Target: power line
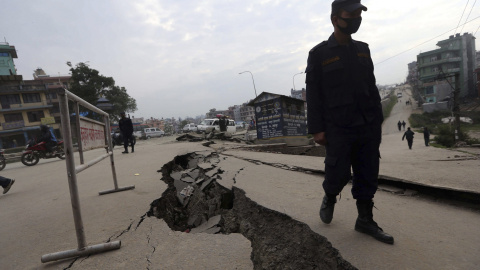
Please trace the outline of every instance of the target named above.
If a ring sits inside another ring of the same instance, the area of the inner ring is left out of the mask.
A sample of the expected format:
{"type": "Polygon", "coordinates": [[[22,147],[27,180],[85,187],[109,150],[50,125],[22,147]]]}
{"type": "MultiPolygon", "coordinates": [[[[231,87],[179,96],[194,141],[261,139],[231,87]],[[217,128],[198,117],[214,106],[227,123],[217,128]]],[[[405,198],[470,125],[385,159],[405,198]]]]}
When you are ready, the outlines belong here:
{"type": "Polygon", "coordinates": [[[468,0],[466,6],[465,4],[464,12],[463,10],[462,15],[460,19],[459,20],[457,27],[455,29],[454,33],[455,35],[456,31],[460,24],[463,17],[465,11],[468,5],[469,1],[470,0],[468,0]]]}
{"type": "MultiPolygon", "coordinates": [[[[378,65],[387,61],[400,55],[413,49],[431,41],[444,35],[453,30],[455,30],[453,29],[451,29],[439,35],[424,42],[408,49],[390,57],[380,62],[374,64],[377,65],[378,65]]],[[[463,24],[464,25],[469,23],[479,18],[480,18],[480,16],[477,17],[463,24]]],[[[456,30],[456,27],[455,29],[456,30]]],[[[478,32],[478,29],[477,30],[478,32]]]]}
{"type": "MultiPolygon", "coordinates": [[[[465,21],[467,21],[472,11],[475,6],[477,0],[475,0],[475,1],[467,17],[465,21]]],[[[462,33],[464,26],[463,24],[462,28],[459,33],[462,33]]]]}
{"type": "Polygon", "coordinates": [[[474,37],[480,28],[480,24],[479,26],[473,35],[474,37]]]}

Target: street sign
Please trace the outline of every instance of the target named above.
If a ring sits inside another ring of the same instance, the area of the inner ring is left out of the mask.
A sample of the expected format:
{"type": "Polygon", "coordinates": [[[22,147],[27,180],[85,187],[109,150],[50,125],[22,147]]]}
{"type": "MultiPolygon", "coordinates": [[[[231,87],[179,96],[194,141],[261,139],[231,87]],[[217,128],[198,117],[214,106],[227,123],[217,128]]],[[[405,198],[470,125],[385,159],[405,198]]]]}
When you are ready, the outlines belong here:
{"type": "Polygon", "coordinates": [[[41,123],[42,125],[55,124],[55,118],[53,117],[43,117],[45,118],[41,118],[41,123]]]}

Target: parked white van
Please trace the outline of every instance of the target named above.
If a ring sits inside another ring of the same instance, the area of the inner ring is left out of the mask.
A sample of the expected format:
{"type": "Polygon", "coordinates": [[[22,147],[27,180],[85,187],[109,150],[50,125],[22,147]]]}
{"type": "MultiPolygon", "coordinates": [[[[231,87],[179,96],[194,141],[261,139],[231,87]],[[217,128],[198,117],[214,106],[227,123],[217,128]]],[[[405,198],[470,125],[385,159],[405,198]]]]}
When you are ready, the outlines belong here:
{"type": "Polygon", "coordinates": [[[155,137],[160,137],[164,136],[165,132],[157,128],[145,128],[142,134],[142,138],[147,139],[149,139],[155,137]]]}
{"type": "MultiPolygon", "coordinates": [[[[201,132],[205,132],[206,129],[210,127],[216,128],[215,129],[215,131],[220,132],[220,128],[218,123],[220,119],[216,118],[212,118],[214,119],[206,119],[201,122],[197,127],[198,131],[201,132]]],[[[232,134],[234,134],[236,131],[235,121],[230,119],[226,119],[228,120],[227,131],[228,132],[232,134]]]]}

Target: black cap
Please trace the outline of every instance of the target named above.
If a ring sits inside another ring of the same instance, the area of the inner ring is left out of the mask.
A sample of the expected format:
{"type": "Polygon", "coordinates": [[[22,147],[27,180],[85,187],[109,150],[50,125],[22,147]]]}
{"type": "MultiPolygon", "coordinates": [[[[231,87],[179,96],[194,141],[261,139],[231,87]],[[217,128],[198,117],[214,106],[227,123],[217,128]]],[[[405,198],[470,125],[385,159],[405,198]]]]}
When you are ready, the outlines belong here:
{"type": "Polygon", "coordinates": [[[332,2],[332,14],[338,13],[337,12],[341,9],[342,9],[348,12],[352,12],[360,8],[364,11],[367,11],[367,7],[366,7],[360,3],[362,1],[360,0],[336,0],[332,2]]]}

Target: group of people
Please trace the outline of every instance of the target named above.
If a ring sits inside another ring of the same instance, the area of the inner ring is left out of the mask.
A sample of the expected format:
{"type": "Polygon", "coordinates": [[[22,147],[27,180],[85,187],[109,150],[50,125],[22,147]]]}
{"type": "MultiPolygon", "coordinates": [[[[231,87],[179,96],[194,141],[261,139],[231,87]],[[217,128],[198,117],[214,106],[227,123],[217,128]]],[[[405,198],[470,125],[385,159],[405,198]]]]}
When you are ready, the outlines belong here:
{"type": "MultiPolygon", "coordinates": [[[[410,127],[409,126],[407,130],[404,134],[402,138],[402,142],[405,138],[407,139],[407,143],[410,150],[412,149],[413,142],[414,136],[415,133],[412,131],[410,127]]],[[[425,146],[429,147],[430,133],[430,132],[427,127],[424,127],[423,132],[425,144],[425,146]]]]}
{"type": "MultiPolygon", "coordinates": [[[[406,138],[409,149],[412,149],[413,142],[414,136],[415,133],[412,131],[410,127],[408,127],[406,131],[405,130],[406,122],[404,121],[398,121],[397,126],[398,126],[398,130],[401,131],[403,126],[403,130],[406,132],[404,134],[402,138],[402,142],[406,138]]],[[[424,134],[425,146],[429,146],[430,134],[430,132],[427,127],[424,127],[423,134],[424,134]]]]}

